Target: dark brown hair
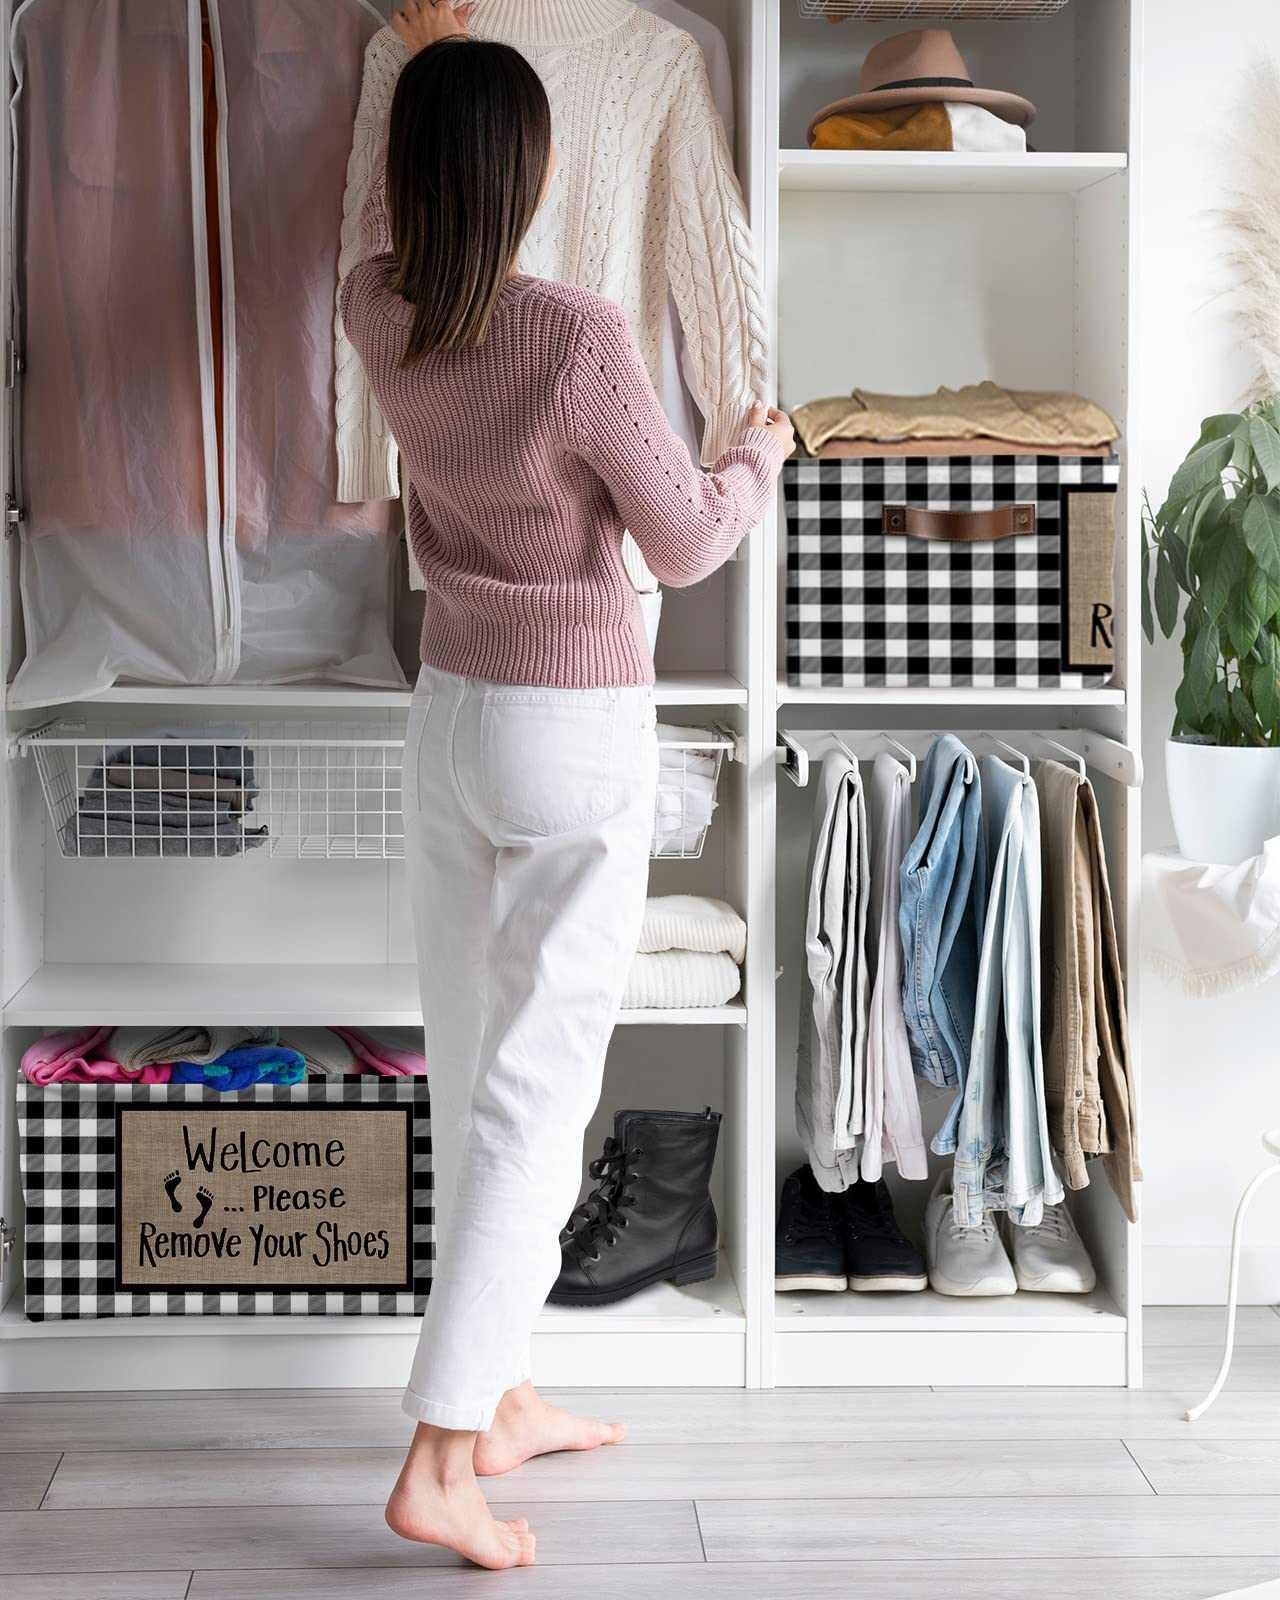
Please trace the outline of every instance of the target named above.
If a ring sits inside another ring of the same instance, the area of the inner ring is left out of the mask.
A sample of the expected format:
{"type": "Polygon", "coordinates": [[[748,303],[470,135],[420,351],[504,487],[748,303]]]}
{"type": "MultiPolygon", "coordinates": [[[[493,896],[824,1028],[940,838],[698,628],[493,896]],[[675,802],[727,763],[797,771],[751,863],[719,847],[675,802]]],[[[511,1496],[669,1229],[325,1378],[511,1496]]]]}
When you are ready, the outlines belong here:
{"type": "Polygon", "coordinates": [[[415,317],[402,363],[407,366],[434,350],[449,350],[481,342],[519,248],[540,203],[551,151],[551,118],[546,93],[534,69],[515,49],[501,43],[461,39],[440,41],[409,60],[398,82],[391,109],[387,158],[387,198],[397,292],[414,307],[415,317]]]}

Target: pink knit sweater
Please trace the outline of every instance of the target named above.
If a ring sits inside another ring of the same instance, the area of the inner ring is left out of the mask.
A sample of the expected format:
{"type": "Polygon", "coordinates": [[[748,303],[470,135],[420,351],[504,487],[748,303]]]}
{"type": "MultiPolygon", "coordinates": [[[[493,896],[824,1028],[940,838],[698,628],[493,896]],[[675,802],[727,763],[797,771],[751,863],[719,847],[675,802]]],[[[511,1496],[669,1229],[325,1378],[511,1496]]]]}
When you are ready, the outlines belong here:
{"type": "Polygon", "coordinates": [[[339,305],[346,330],[409,470],[408,531],[428,589],[421,658],[436,669],[495,682],[583,688],[651,683],[653,671],[637,597],[620,560],[622,533],[628,528],[659,582],[689,586],[718,568],[765,511],[782,463],[782,448],[766,431],[754,429],[704,474],[666,421],[621,310],[591,292],[534,278],[511,279],[481,346],[433,353],[406,370],[400,366],[413,309],[394,292],[381,170],[377,173],[362,218],[364,258],[343,283],[339,305]]]}

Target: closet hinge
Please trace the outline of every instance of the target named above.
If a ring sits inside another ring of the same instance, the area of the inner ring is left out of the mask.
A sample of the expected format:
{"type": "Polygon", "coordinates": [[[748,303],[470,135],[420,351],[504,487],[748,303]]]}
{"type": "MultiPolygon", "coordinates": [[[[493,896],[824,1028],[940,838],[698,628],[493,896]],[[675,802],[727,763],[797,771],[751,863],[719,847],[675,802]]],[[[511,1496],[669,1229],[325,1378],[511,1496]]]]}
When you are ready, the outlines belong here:
{"type": "Polygon", "coordinates": [[[10,1227],[5,1218],[0,1215],[0,1281],[3,1281],[5,1273],[15,1240],[14,1230],[10,1227]]]}
{"type": "Polygon", "coordinates": [[[6,343],[6,357],[7,387],[13,389],[16,385],[17,378],[25,371],[25,364],[14,340],[10,339],[6,343]]]}
{"type": "Polygon", "coordinates": [[[23,511],[11,493],[7,493],[5,499],[5,537],[8,538],[21,524],[23,520],[23,511]]]}

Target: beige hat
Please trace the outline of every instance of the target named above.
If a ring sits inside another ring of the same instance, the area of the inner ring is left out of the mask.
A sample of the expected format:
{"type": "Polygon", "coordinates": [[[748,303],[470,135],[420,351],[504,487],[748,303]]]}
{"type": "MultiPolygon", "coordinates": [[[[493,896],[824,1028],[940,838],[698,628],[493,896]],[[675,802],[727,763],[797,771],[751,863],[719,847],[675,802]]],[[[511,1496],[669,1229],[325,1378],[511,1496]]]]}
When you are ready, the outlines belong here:
{"type": "Polygon", "coordinates": [[[975,87],[950,32],[941,28],[903,33],[880,42],[869,51],[862,66],[858,93],[819,110],[810,121],[807,138],[812,142],[816,125],[832,115],[853,112],[872,112],[909,104],[937,102],[963,102],[981,105],[1005,121],[1025,127],[1035,118],[1035,107],[1026,98],[1007,92],[975,87]]]}

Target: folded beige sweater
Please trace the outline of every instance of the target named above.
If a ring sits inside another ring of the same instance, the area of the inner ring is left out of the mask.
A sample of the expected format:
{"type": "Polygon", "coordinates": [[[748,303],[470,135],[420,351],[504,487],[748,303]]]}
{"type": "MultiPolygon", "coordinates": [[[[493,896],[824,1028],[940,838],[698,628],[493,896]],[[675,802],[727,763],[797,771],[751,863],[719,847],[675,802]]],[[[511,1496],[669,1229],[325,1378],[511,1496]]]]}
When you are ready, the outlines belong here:
{"type": "Polygon", "coordinates": [[[1009,390],[989,381],[956,389],[941,387],[933,395],[915,396],[884,395],[855,388],[851,395],[816,400],[793,410],[792,417],[798,434],[809,453],[816,453],[831,439],[879,440],[993,438],[1027,446],[1096,445],[1113,442],[1119,434],[1109,415],[1091,402],[1070,393],[1009,390]]]}

